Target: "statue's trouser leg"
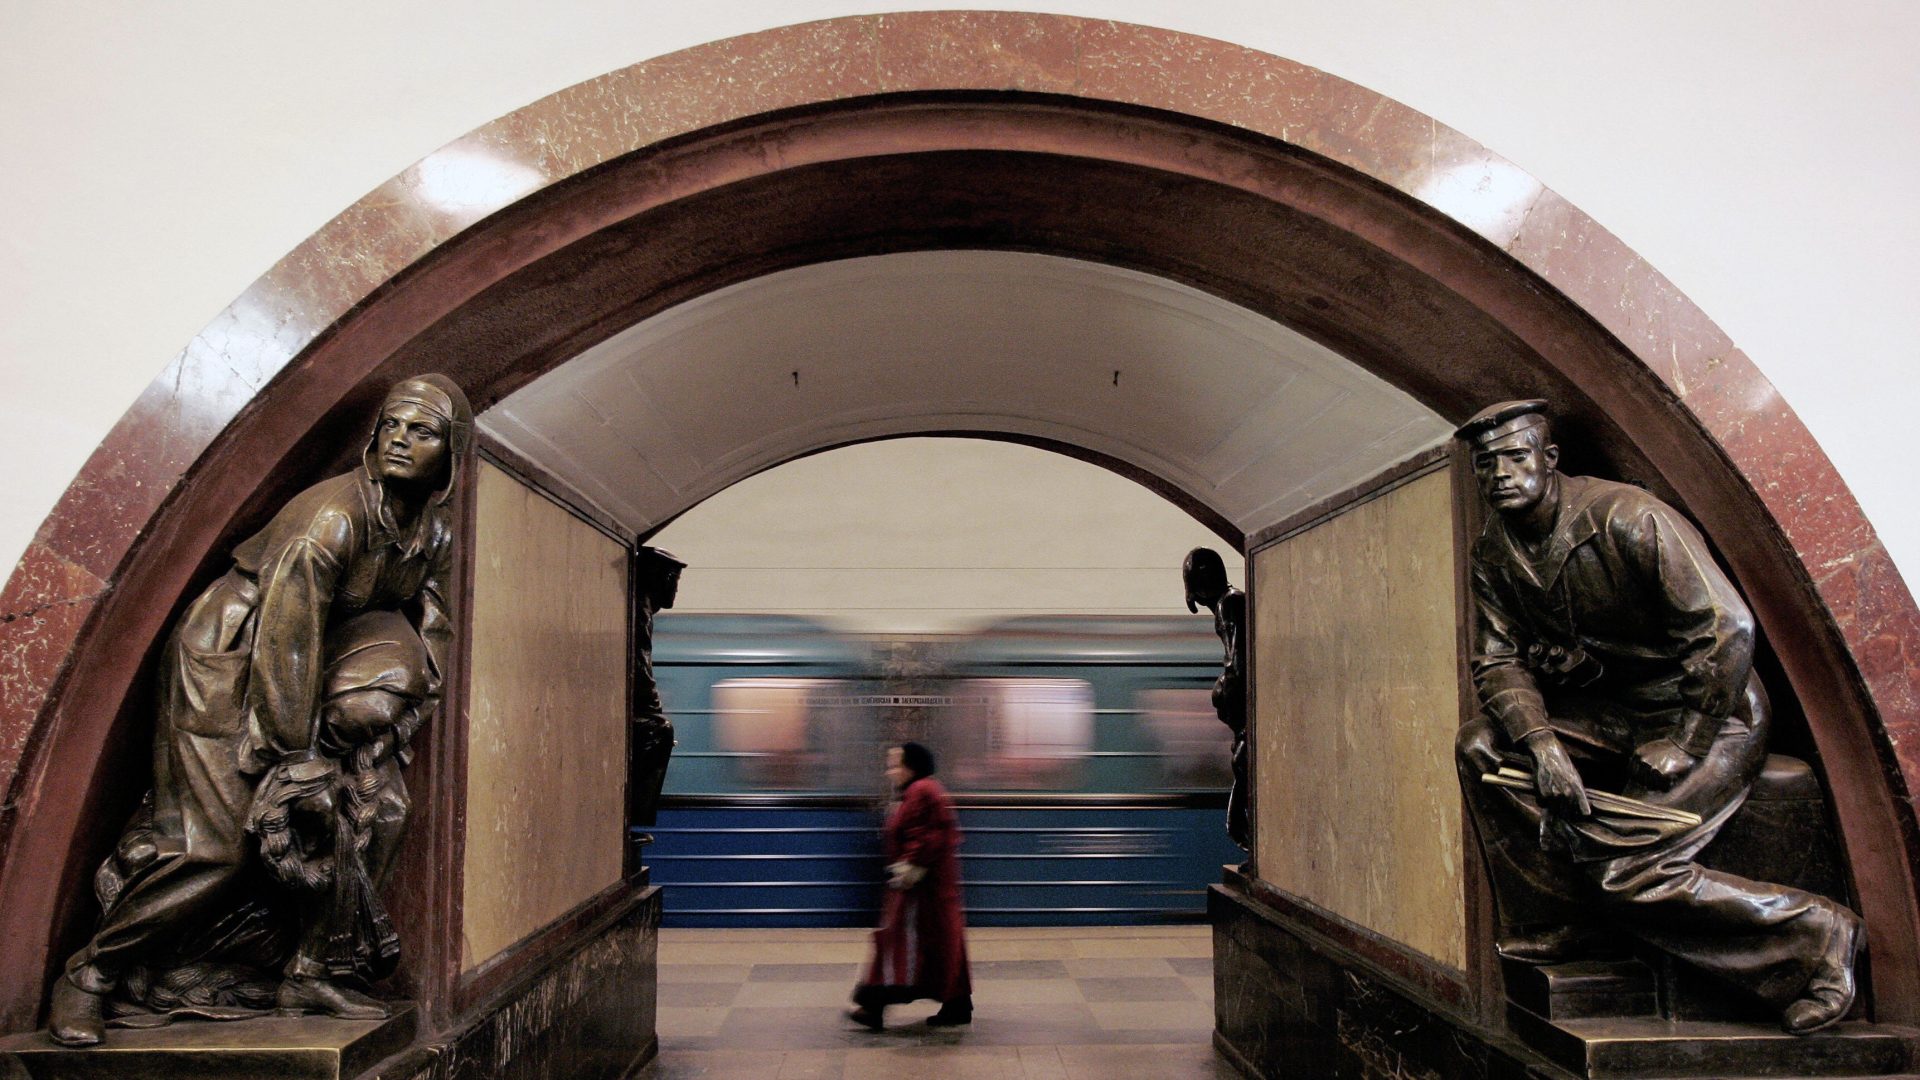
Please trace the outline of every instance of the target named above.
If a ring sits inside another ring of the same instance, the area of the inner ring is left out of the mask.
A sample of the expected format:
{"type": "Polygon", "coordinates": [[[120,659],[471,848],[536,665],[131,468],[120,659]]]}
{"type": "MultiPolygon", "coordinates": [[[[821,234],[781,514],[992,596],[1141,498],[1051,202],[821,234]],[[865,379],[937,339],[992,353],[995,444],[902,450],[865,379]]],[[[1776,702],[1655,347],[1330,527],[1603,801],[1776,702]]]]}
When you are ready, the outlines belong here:
{"type": "Polygon", "coordinates": [[[379,766],[381,781],[374,818],[371,826],[372,836],[365,856],[369,877],[376,887],[384,886],[391,871],[410,812],[410,796],[397,761],[390,759],[379,766]]]}
{"type": "Polygon", "coordinates": [[[1465,803],[1488,866],[1502,938],[1529,928],[1580,926],[1593,922],[1592,889],[1563,852],[1543,850],[1541,843],[1542,813],[1531,799],[1517,798],[1511,790],[1486,784],[1480,778],[1498,760],[1501,742],[1491,721],[1479,716],[1463,725],[1457,741],[1456,762],[1465,803]]]}
{"type": "Polygon", "coordinates": [[[1751,991],[1774,1006],[1783,1006],[1801,994],[1825,958],[1843,964],[1851,958],[1829,954],[1839,947],[1851,916],[1830,900],[1794,888],[1755,881],[1699,866],[1690,850],[1660,856],[1632,856],[1589,866],[1595,883],[1608,900],[1608,915],[1660,950],[1751,991]]]}
{"type": "Polygon", "coordinates": [[[674,728],[664,716],[642,716],[634,720],[631,734],[634,759],[632,783],[629,793],[629,824],[645,827],[652,827],[657,819],[657,810],[674,744],[674,728]]]}
{"type": "Polygon", "coordinates": [[[128,883],[104,917],[91,942],[68,960],[67,974],[77,986],[94,993],[111,992],[126,971],[176,946],[183,937],[210,924],[233,906],[232,890],[244,867],[239,861],[213,861],[181,855],[163,856],[128,883]]]}
{"type": "Polygon", "coordinates": [[[1248,748],[1246,738],[1242,735],[1235,739],[1231,760],[1233,780],[1227,808],[1227,830],[1231,841],[1244,849],[1248,848],[1249,835],[1247,805],[1248,775],[1248,748]]]}

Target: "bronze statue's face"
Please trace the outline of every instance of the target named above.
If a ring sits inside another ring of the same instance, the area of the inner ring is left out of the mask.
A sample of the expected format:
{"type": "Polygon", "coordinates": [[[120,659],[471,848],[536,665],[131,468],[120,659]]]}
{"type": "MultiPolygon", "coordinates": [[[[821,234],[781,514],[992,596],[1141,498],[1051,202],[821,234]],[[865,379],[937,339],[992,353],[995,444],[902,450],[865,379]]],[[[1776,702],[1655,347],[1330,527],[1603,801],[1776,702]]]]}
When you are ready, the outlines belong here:
{"type": "Polygon", "coordinates": [[[382,478],[409,484],[430,484],[440,480],[447,465],[448,454],[445,420],[411,402],[400,401],[390,405],[382,415],[376,430],[376,457],[382,478]]]}
{"type": "Polygon", "coordinates": [[[657,609],[664,610],[673,606],[677,597],[681,571],[679,567],[668,567],[661,574],[657,590],[656,603],[657,609]]]}
{"type": "Polygon", "coordinates": [[[1558,457],[1557,445],[1542,445],[1539,428],[1529,428],[1490,440],[1474,449],[1472,463],[1481,493],[1490,506],[1504,515],[1524,515],[1536,508],[1553,486],[1558,457]]]}

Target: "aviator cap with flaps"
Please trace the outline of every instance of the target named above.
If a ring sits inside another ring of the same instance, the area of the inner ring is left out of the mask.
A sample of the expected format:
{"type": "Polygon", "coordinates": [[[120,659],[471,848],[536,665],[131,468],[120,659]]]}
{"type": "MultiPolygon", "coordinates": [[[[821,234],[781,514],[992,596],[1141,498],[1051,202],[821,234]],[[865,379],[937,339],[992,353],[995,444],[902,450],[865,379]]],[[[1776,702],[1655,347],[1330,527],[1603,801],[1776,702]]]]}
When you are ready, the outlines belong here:
{"type": "Polygon", "coordinates": [[[1196,547],[1190,551],[1183,563],[1183,581],[1186,592],[1186,604],[1190,612],[1198,612],[1197,601],[1203,596],[1209,596],[1215,593],[1224,593],[1229,586],[1224,561],[1217,551],[1206,547],[1196,547]]]}
{"type": "Polygon", "coordinates": [[[1499,403],[1485,408],[1456,429],[1454,436],[1470,444],[1482,444],[1531,428],[1549,426],[1546,411],[1548,404],[1544,399],[1525,399],[1499,403]]]}
{"type": "Polygon", "coordinates": [[[379,425],[389,409],[399,403],[413,403],[445,423],[448,455],[445,476],[430,500],[433,505],[440,506],[448,502],[457,486],[464,463],[472,442],[473,412],[464,392],[447,376],[435,372],[402,379],[390,388],[379,411],[373,419],[373,427],[361,457],[369,475],[380,476],[376,460],[379,436],[379,425]]]}

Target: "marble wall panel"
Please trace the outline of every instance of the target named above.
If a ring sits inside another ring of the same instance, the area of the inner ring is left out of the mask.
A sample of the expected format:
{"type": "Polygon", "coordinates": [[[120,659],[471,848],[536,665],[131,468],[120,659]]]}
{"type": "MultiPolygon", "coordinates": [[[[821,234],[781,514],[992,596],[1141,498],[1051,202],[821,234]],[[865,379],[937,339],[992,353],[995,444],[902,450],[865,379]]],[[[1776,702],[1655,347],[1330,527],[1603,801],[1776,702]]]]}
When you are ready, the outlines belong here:
{"type": "Polygon", "coordinates": [[[622,546],[492,465],[480,465],[472,633],[462,968],[471,969],[614,884],[622,875],[627,664],[627,553],[622,546]]]}
{"type": "Polygon", "coordinates": [[[1254,555],[1258,866],[1263,879],[1289,893],[1457,969],[1466,966],[1461,806],[1451,757],[1460,715],[1456,620],[1455,545],[1450,474],[1443,469],[1416,480],[1254,555]]]}

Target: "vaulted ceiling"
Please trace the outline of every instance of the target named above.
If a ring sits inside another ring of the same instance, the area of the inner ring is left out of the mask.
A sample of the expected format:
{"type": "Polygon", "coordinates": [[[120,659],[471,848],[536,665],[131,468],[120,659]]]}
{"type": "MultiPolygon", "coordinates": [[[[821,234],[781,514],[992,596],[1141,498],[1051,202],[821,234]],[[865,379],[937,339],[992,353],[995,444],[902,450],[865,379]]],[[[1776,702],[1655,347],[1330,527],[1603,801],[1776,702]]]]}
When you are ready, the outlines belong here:
{"type": "Polygon", "coordinates": [[[1155,476],[1243,531],[1254,532],[1446,439],[1452,426],[1408,396],[1323,346],[1248,310],[1169,280],[1089,262],[1010,252],[936,251],[831,262],[768,275],[703,296],[640,322],[523,388],[483,415],[480,426],[512,451],[539,466],[633,533],[642,534],[740,479],[815,450],[873,438],[927,432],[980,432],[1065,443],[1155,476]]]}

